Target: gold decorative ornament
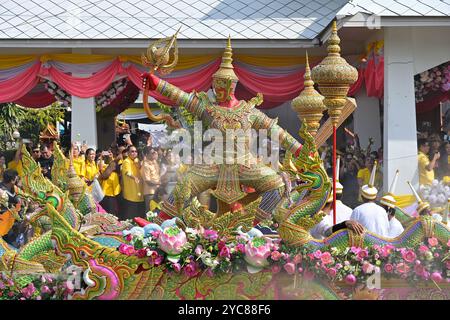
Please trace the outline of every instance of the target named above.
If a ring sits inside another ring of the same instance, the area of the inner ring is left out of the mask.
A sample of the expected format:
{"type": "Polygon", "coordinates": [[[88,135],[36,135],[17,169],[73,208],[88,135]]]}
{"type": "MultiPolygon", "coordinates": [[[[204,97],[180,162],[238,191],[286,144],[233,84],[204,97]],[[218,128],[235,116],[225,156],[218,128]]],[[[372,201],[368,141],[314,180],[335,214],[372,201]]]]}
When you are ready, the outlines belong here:
{"type": "Polygon", "coordinates": [[[345,59],[340,56],[340,39],[337,34],[337,29],[336,22],[333,20],[332,33],[328,41],[328,46],[327,48],[328,54],[319,65],[315,66],[312,70],[312,80],[318,84],[320,92],[325,98],[323,102],[328,109],[328,112],[333,124],[337,126],[343,108],[346,103],[346,97],[351,85],[357,81],[358,75],[357,69],[348,64],[345,59]]]}
{"type": "Polygon", "coordinates": [[[314,83],[311,78],[311,74],[308,57],[308,55],[306,52],[306,64],[304,78],[304,88],[299,95],[292,101],[291,105],[293,109],[297,113],[300,120],[305,119],[308,126],[308,132],[313,136],[315,136],[320,126],[320,121],[326,108],[323,102],[324,98],[320,93],[316,91],[314,87],[314,83]]]}

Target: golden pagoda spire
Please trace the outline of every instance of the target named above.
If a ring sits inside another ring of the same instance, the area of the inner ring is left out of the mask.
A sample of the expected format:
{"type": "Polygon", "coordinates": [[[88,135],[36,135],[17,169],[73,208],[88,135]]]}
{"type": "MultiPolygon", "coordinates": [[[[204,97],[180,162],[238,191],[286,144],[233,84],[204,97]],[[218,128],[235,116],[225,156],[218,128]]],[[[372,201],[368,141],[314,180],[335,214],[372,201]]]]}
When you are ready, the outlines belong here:
{"type": "Polygon", "coordinates": [[[223,54],[222,57],[222,61],[220,65],[219,69],[213,76],[213,78],[227,79],[231,79],[237,81],[238,79],[233,69],[234,69],[232,62],[233,61],[232,56],[231,37],[229,36],[227,40],[227,44],[223,54]]]}
{"type": "Polygon", "coordinates": [[[313,136],[315,136],[320,125],[320,121],[326,108],[323,102],[324,97],[317,92],[314,87],[314,83],[311,77],[311,72],[310,68],[309,63],[308,53],[306,51],[306,61],[304,77],[304,88],[299,95],[299,96],[294,99],[291,104],[293,109],[297,113],[300,120],[305,119],[308,126],[308,132],[313,136]]]}

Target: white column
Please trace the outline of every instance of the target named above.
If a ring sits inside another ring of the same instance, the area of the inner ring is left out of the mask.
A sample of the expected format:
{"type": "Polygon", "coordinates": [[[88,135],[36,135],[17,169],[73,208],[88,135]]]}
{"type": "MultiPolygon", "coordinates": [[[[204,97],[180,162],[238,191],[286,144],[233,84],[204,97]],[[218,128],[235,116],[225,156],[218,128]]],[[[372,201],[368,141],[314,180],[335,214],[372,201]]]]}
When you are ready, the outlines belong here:
{"type": "Polygon", "coordinates": [[[404,27],[384,28],[384,55],[385,59],[384,74],[384,172],[383,180],[384,190],[386,192],[397,169],[401,170],[395,192],[399,195],[412,193],[405,181],[411,181],[414,187],[418,188],[418,171],[416,125],[415,96],[414,87],[414,64],[412,42],[412,33],[410,28],[404,27]]]}
{"type": "MultiPolygon", "coordinates": [[[[76,96],[72,96],[71,140],[73,142],[77,141],[81,143],[85,142],[88,146],[97,149],[97,132],[96,111],[94,97],[82,98],[76,96]]],[[[81,48],[74,48],[71,52],[79,54],[90,54],[92,50],[81,48]]],[[[85,73],[71,74],[77,77],[88,77],[92,74],[85,73]]]]}
{"type": "Polygon", "coordinates": [[[357,107],[353,114],[354,120],[354,130],[359,136],[361,147],[365,149],[367,146],[370,138],[374,138],[374,144],[371,149],[376,152],[382,143],[381,136],[380,115],[378,98],[372,97],[368,97],[364,86],[364,89],[357,93],[355,97],[357,103],[357,107]]]}

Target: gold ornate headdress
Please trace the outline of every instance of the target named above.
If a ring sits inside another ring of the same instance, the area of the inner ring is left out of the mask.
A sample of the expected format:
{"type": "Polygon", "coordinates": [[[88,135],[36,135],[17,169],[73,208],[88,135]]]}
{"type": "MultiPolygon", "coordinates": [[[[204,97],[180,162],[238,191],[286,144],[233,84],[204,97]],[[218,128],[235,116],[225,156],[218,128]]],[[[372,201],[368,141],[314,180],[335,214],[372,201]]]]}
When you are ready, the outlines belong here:
{"type": "Polygon", "coordinates": [[[387,194],[386,194],[380,199],[380,203],[392,208],[395,208],[396,202],[395,198],[394,197],[394,191],[397,183],[399,172],[399,170],[396,171],[396,172],[392,183],[387,194]]]}
{"type": "Polygon", "coordinates": [[[377,188],[374,186],[375,182],[375,178],[377,166],[377,161],[375,161],[372,170],[370,178],[368,185],[364,185],[361,189],[361,193],[364,198],[371,200],[375,200],[378,192],[377,188]]]}
{"type": "Polygon", "coordinates": [[[407,182],[411,189],[414,195],[415,196],[418,203],[417,212],[420,215],[422,211],[428,208],[430,208],[430,204],[427,202],[422,200],[415,189],[414,188],[408,180],[407,182]]]}
{"type": "Polygon", "coordinates": [[[213,75],[213,79],[222,79],[226,80],[230,79],[233,81],[238,81],[238,78],[234,72],[234,68],[232,64],[232,52],[230,35],[228,38],[227,45],[224,52],[222,57],[222,61],[219,70],[215,73],[213,75]]]}

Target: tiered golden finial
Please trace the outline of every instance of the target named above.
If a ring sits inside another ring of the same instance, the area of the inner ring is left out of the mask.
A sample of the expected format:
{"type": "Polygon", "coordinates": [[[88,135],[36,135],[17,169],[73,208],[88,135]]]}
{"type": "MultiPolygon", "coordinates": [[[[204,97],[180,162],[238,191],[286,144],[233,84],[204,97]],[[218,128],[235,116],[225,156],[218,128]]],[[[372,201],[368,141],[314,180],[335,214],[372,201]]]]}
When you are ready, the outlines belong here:
{"type": "Polygon", "coordinates": [[[71,147],[70,154],[70,160],[69,167],[67,172],[68,180],[68,186],[69,194],[72,200],[73,201],[77,202],[81,197],[85,189],[85,184],[83,180],[78,176],[74,168],[73,163],[73,151],[71,147]]]}
{"type": "Polygon", "coordinates": [[[231,39],[229,35],[227,42],[227,45],[224,52],[222,57],[222,61],[219,69],[213,76],[213,78],[224,79],[231,79],[235,81],[239,80],[233,70],[234,68],[232,64],[233,59],[232,58],[232,54],[231,39]]]}
{"type": "Polygon", "coordinates": [[[302,92],[292,101],[291,105],[294,111],[298,113],[298,117],[305,120],[308,126],[308,132],[313,136],[315,136],[320,126],[320,121],[323,116],[323,112],[326,108],[323,102],[324,97],[316,91],[314,87],[314,83],[311,78],[311,74],[308,57],[308,53],[306,51],[306,64],[304,78],[304,88],[302,92]]]}
{"type": "Polygon", "coordinates": [[[318,84],[320,92],[326,98],[322,101],[328,109],[328,112],[333,124],[337,126],[339,118],[346,101],[347,94],[351,85],[357,81],[358,75],[357,69],[348,64],[345,59],[340,56],[340,39],[337,34],[337,30],[336,21],[333,21],[332,29],[332,33],[328,41],[328,46],[327,48],[328,54],[319,65],[315,66],[312,70],[312,79],[318,84]]]}

